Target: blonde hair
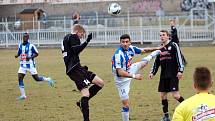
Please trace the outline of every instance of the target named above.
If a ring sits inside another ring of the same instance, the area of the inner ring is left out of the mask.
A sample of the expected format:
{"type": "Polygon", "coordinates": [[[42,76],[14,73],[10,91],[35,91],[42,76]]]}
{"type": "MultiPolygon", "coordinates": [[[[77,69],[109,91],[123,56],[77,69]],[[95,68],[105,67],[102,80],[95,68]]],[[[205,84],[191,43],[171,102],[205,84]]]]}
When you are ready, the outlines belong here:
{"type": "Polygon", "coordinates": [[[86,33],[85,29],[84,28],[84,27],[79,24],[77,24],[73,26],[73,32],[77,32],[75,31],[80,32],[86,33]]]}

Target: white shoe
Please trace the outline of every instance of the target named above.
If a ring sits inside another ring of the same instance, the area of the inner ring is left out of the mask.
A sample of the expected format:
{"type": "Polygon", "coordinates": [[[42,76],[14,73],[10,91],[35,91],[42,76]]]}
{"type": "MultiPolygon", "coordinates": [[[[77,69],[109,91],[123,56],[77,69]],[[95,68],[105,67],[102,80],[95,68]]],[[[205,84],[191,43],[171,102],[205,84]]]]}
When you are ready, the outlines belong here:
{"type": "Polygon", "coordinates": [[[49,86],[54,87],[55,85],[55,81],[53,80],[49,77],[48,78],[48,82],[49,86]]]}
{"type": "Polygon", "coordinates": [[[27,96],[20,96],[15,99],[19,100],[23,100],[27,99],[27,96]]]}

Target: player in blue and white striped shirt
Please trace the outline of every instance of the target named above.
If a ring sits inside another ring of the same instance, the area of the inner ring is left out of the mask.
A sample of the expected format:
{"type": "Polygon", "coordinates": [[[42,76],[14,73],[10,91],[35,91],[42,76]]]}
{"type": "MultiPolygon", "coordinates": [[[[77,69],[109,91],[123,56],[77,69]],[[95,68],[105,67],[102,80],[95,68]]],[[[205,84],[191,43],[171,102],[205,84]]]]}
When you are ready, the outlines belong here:
{"type": "Polygon", "coordinates": [[[130,83],[132,79],[134,79],[141,80],[142,78],[141,74],[138,74],[138,71],[145,67],[151,59],[155,58],[156,56],[160,54],[160,49],[163,47],[149,48],[145,48],[141,49],[135,46],[132,46],[131,43],[130,36],[127,34],[125,34],[120,37],[120,47],[117,49],[112,58],[112,70],[114,77],[115,83],[117,88],[123,105],[122,110],[122,120],[125,121],[129,121],[129,97],[130,83]],[[146,52],[152,52],[152,53],[142,59],[142,61],[134,63],[132,63],[132,59],[134,55],[144,53],[146,52]]]}
{"type": "Polygon", "coordinates": [[[34,58],[38,56],[38,51],[36,47],[32,44],[28,42],[29,38],[29,34],[28,33],[24,33],[23,36],[23,43],[20,43],[18,47],[18,51],[14,58],[16,58],[20,57],[20,66],[18,72],[18,77],[19,87],[21,94],[21,96],[16,99],[21,100],[26,99],[26,95],[24,87],[24,83],[23,81],[25,74],[26,76],[27,71],[29,71],[34,79],[37,81],[44,81],[48,82],[49,85],[53,87],[55,82],[49,77],[47,78],[42,76],[38,76],[36,68],[36,66],[34,58]]]}

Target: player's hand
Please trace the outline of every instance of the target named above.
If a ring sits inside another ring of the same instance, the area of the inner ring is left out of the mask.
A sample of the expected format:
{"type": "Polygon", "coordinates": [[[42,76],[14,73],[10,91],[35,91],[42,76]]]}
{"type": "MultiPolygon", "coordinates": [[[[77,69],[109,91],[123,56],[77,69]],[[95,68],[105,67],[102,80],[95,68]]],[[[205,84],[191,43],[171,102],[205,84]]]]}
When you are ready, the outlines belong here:
{"type": "Polygon", "coordinates": [[[149,79],[153,79],[154,76],[151,72],[149,75],[149,79]]]}
{"type": "Polygon", "coordinates": [[[92,38],[92,33],[90,33],[90,35],[89,33],[86,41],[89,42],[90,42],[90,41],[92,38]]]}
{"type": "Polygon", "coordinates": [[[20,57],[16,54],[15,57],[16,58],[20,57]]]}
{"type": "Polygon", "coordinates": [[[156,49],[159,50],[165,47],[164,44],[160,44],[160,46],[156,49]]]}
{"type": "Polygon", "coordinates": [[[183,73],[179,72],[177,74],[178,79],[181,80],[183,76],[183,73]]]}
{"type": "Polygon", "coordinates": [[[135,78],[133,79],[142,80],[142,75],[140,74],[135,74],[135,78]]]}

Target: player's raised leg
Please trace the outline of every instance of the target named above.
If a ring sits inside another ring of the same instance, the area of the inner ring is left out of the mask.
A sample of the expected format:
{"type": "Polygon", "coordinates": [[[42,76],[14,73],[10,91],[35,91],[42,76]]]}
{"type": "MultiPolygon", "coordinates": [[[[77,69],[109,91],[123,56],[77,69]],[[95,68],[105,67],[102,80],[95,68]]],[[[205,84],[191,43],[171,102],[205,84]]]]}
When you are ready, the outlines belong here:
{"type": "Polygon", "coordinates": [[[157,50],[150,53],[150,54],[143,58],[142,59],[140,62],[133,63],[130,68],[129,71],[129,72],[133,74],[137,74],[138,72],[139,71],[147,65],[149,61],[153,59],[159,55],[161,51],[159,50],[157,50]]]}
{"type": "Polygon", "coordinates": [[[152,52],[148,55],[146,57],[142,58],[142,62],[143,61],[149,62],[152,58],[153,59],[159,55],[161,51],[160,50],[156,50],[152,52]]]}
{"type": "Polygon", "coordinates": [[[40,82],[38,81],[43,81],[48,82],[48,84],[52,87],[54,87],[55,83],[56,82],[49,77],[39,76],[37,75],[39,74],[35,74],[31,76],[35,79],[33,80],[40,82]]]}
{"type": "Polygon", "coordinates": [[[102,88],[104,86],[104,82],[100,77],[96,76],[95,76],[92,82],[94,84],[89,88],[89,92],[90,94],[89,99],[90,99],[96,95],[102,88]]]}

